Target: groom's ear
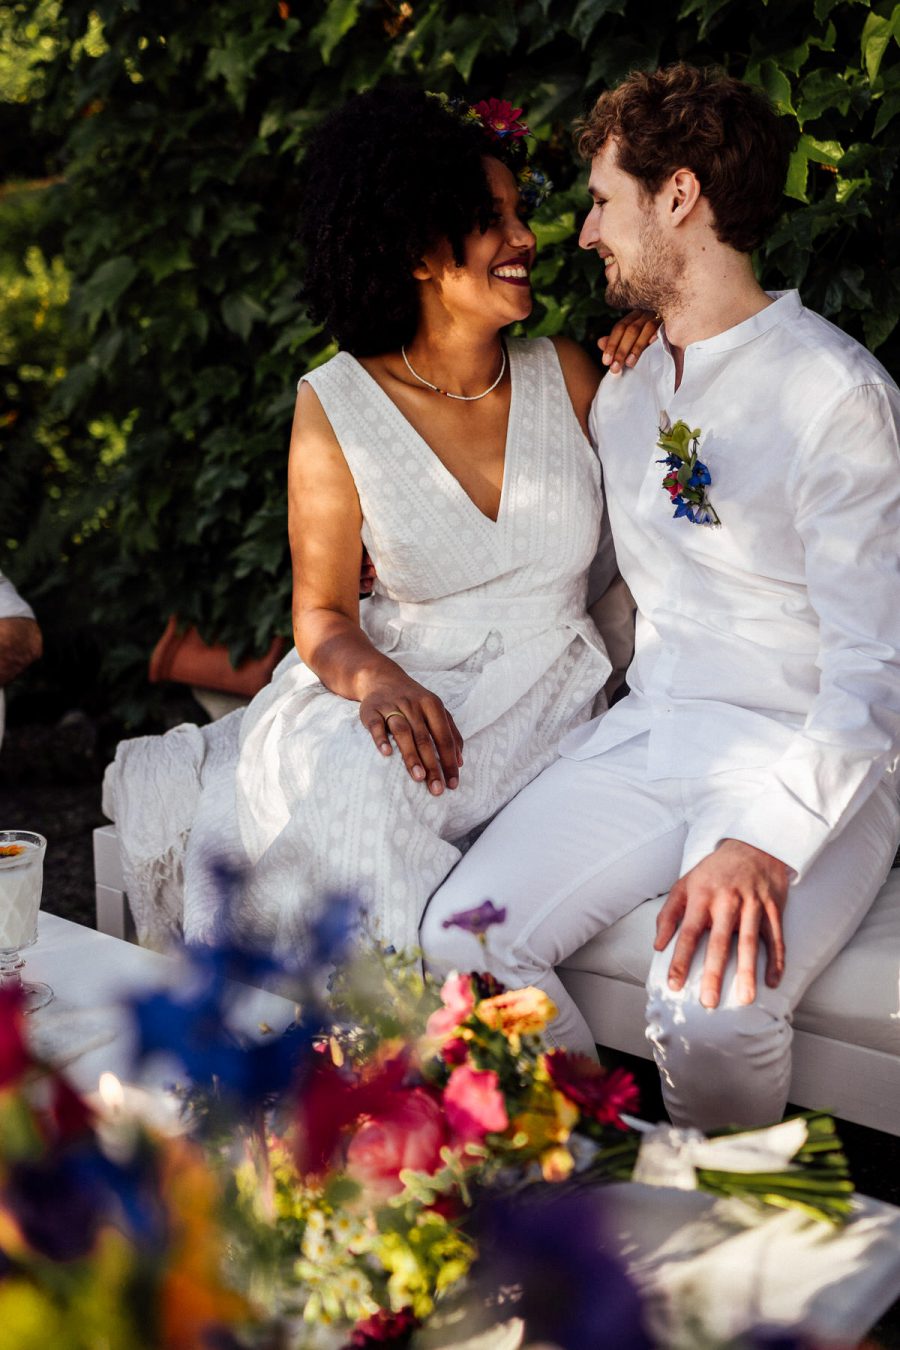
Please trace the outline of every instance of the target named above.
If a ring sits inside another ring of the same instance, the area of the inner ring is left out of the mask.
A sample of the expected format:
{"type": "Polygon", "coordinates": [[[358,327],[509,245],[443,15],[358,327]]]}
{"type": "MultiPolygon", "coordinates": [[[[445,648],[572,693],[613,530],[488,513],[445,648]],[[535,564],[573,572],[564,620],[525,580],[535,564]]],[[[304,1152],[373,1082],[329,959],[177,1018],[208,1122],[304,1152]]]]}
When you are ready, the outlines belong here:
{"type": "Polygon", "coordinates": [[[671,176],[668,184],[664,189],[665,213],[673,225],[680,225],[690,216],[702,196],[702,187],[695,173],[686,167],[675,171],[671,176]]]}

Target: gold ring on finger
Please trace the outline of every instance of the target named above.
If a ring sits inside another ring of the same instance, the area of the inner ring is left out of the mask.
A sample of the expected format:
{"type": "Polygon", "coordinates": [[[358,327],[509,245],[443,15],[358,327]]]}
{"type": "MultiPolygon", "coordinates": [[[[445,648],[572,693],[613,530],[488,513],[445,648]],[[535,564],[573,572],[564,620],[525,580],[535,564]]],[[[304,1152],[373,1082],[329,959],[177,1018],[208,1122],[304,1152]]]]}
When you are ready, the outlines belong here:
{"type": "Polygon", "coordinates": [[[383,716],[384,724],[388,724],[391,718],[396,717],[400,717],[407,721],[409,720],[401,710],[394,710],[383,716]]]}

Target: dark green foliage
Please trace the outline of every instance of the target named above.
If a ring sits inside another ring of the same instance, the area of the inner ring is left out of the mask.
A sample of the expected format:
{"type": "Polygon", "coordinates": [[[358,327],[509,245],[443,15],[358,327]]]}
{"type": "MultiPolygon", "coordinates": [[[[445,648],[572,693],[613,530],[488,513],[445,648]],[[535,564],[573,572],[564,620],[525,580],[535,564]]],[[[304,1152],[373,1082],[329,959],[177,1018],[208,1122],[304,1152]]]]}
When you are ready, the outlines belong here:
{"type": "Polygon", "coordinates": [[[222,0],[214,6],[171,0],[37,0],[4,10],[8,23],[52,30],[27,107],[36,145],[48,148],[40,176],[62,175],[40,194],[45,248],[58,238],[73,282],[65,330],[54,316],[51,339],[23,330],[0,375],[18,418],[5,429],[4,485],[14,484],[15,510],[2,510],[0,538],[19,545],[4,564],[25,589],[102,636],[104,691],[139,693],[146,656],[172,609],[239,654],[289,630],[289,579],[284,502],[286,449],[296,379],[332,350],[296,300],[303,265],[292,240],[300,194],[316,191],[303,174],[303,136],[324,111],[386,73],[405,73],[433,89],[478,98],[494,94],[523,105],[558,190],[537,217],[543,253],[536,274],[537,306],[528,331],[592,339],[609,326],[595,258],[577,252],[574,236],[586,199],[569,127],[601,89],[633,68],[679,59],[719,64],[762,85],[801,129],[783,220],[758,262],[765,285],[800,287],[805,301],[869,344],[895,373],[900,367],[900,264],[895,170],[900,146],[900,6],[855,0],[696,0],[533,0],[457,1],[417,0],[222,0]],[[22,365],[46,369],[32,392],[21,374],[22,365]]]}

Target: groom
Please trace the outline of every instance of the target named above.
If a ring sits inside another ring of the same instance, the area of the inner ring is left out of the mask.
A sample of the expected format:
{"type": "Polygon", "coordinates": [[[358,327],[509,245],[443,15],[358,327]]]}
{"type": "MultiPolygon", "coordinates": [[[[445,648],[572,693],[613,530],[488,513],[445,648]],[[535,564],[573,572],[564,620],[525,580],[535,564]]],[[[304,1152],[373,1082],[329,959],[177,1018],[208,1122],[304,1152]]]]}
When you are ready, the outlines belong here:
{"type": "Polygon", "coordinates": [[[539,984],[560,1008],[553,1038],[570,1049],[593,1054],[593,1037],[553,970],[571,952],[648,897],[664,894],[648,986],[648,1032],[673,1121],[708,1128],[732,1122],[751,1127],[781,1117],[790,1081],[791,1013],[806,988],[852,936],[885,878],[900,838],[895,772],[900,744],[900,392],[880,364],[858,344],[802,304],[796,291],[771,297],[756,282],[750,258],[779,214],[788,154],[782,123],[760,92],[722,74],[682,66],[636,75],[602,96],[579,131],[593,203],[579,238],[605,269],[610,304],[654,308],[665,319],[661,337],[625,380],[604,379],[591,412],[619,567],[637,603],[636,647],[626,699],[562,743],[562,758],[520,793],[483,834],[430,903],[421,932],[426,958],[437,969],[472,968],[480,958],[474,937],[443,921],[488,896],[507,911],[506,923],[491,931],[490,969],[509,986],[539,984]],[[660,429],[681,422],[699,435],[698,462],[674,479],[682,460],[657,447],[660,429]]]}

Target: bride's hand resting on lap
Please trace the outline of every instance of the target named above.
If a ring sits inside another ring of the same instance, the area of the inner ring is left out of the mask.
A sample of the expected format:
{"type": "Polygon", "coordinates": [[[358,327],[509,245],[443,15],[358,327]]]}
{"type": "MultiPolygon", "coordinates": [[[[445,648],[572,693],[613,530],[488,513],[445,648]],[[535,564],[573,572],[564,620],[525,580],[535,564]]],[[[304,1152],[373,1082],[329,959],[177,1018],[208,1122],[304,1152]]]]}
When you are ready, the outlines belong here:
{"type": "Polygon", "coordinates": [[[451,716],[439,698],[398,669],[396,678],[383,678],[360,702],[359,716],[380,752],[387,757],[391,754],[390,735],[394,739],[412,778],[425,784],[434,795],[440,795],[446,786],[454,790],[458,785],[462,759],[463,740],[451,716]]]}
{"type": "Polygon", "coordinates": [[[381,754],[392,755],[391,738],[395,742],[411,777],[436,796],[459,785],[463,739],[440,699],[410,677],[388,655],[377,650],[359,623],[359,592],[362,586],[362,514],[353,480],[330,424],[313,390],[304,383],[298,395],[288,474],[289,529],[294,577],[293,610],[295,644],[302,660],[333,693],[359,704],[359,715],[381,754]]]}

